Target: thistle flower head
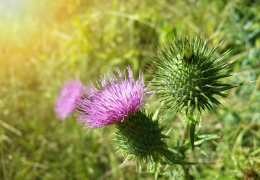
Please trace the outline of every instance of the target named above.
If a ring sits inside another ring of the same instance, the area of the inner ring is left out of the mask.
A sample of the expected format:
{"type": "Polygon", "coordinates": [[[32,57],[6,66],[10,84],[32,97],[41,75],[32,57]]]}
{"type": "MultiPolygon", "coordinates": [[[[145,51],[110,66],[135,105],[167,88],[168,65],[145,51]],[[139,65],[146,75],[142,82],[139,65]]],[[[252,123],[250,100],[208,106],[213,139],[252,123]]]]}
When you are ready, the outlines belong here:
{"type": "Polygon", "coordinates": [[[57,99],[55,109],[55,111],[59,119],[60,118],[62,120],[66,119],[68,117],[76,110],[77,102],[84,93],[84,89],[85,89],[81,82],[77,80],[73,80],[75,81],[70,81],[66,83],[65,84],[62,89],[58,98],[57,99]]]}
{"type": "Polygon", "coordinates": [[[216,48],[212,49],[208,47],[208,43],[198,38],[178,38],[170,42],[160,51],[155,59],[154,63],[156,67],[155,76],[152,82],[152,85],[159,98],[169,107],[175,108],[178,111],[183,110],[187,113],[191,113],[195,111],[201,112],[203,110],[212,110],[214,106],[220,103],[217,98],[217,96],[224,96],[226,90],[227,90],[233,87],[229,84],[222,83],[223,78],[230,76],[230,64],[226,63],[225,56],[227,52],[220,56],[217,57],[216,48]]]}
{"type": "Polygon", "coordinates": [[[101,87],[97,88],[94,87],[90,88],[88,95],[81,99],[78,109],[80,113],[79,118],[80,121],[87,124],[90,127],[95,128],[102,127],[107,125],[121,122],[125,120],[130,115],[140,110],[144,103],[146,93],[146,88],[144,84],[143,78],[140,74],[139,79],[135,80],[133,77],[133,74],[130,68],[128,70],[128,75],[118,72],[117,76],[115,75],[111,78],[102,80],[101,87]]]}
{"type": "Polygon", "coordinates": [[[163,153],[167,146],[165,142],[166,137],[162,132],[162,128],[159,127],[158,121],[153,121],[151,115],[147,115],[143,112],[139,111],[138,112],[127,118],[129,119],[122,123],[118,124],[117,129],[115,142],[116,141],[117,146],[118,150],[125,155],[134,157],[141,161],[154,162],[158,161],[161,157],[163,153]]]}

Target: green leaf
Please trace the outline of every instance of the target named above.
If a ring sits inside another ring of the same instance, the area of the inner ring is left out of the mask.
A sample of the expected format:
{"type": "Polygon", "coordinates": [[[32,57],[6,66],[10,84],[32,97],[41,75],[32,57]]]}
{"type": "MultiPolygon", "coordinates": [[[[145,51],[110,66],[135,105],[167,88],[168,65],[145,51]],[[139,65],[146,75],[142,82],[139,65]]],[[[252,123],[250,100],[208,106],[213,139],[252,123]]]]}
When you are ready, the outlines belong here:
{"type": "Polygon", "coordinates": [[[198,135],[198,139],[199,140],[195,141],[194,145],[195,143],[195,146],[199,146],[200,145],[206,141],[208,141],[215,140],[221,138],[216,134],[201,134],[203,135],[198,135]]]}

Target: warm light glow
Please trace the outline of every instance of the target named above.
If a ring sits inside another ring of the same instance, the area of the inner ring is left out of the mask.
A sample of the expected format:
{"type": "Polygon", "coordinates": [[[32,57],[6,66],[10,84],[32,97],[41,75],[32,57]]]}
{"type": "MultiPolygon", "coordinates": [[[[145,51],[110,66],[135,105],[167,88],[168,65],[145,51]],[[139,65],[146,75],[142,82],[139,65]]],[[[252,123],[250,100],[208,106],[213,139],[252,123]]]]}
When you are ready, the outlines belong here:
{"type": "Polygon", "coordinates": [[[25,14],[26,4],[24,0],[0,0],[0,15],[2,20],[13,20],[18,17],[23,16],[24,12],[25,14]]]}
{"type": "Polygon", "coordinates": [[[70,16],[76,11],[76,7],[78,6],[79,0],[0,0],[0,63],[4,61],[20,61],[27,60],[44,49],[45,48],[50,48],[51,44],[57,40],[52,37],[53,32],[58,30],[65,22],[69,20],[70,16]]]}

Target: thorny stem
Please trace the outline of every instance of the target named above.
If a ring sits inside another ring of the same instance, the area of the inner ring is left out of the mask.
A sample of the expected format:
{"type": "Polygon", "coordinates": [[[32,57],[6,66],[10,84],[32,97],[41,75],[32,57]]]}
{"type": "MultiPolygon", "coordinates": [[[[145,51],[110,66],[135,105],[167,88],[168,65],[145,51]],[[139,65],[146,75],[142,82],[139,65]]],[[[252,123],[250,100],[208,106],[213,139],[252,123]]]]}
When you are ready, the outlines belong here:
{"type": "MultiPolygon", "coordinates": [[[[186,115],[187,120],[186,129],[183,137],[182,146],[185,146],[187,138],[189,138],[190,143],[192,150],[194,150],[195,134],[195,133],[197,122],[193,116],[194,115],[186,115]]],[[[186,164],[182,164],[181,166],[185,175],[185,179],[188,180],[193,180],[194,178],[190,173],[189,168],[190,170],[190,166],[186,164]]],[[[188,149],[184,149],[184,152],[182,152],[183,156],[183,158],[185,158],[186,150],[188,149]]]]}
{"type": "Polygon", "coordinates": [[[189,137],[190,143],[192,150],[194,150],[195,136],[196,136],[195,132],[196,130],[196,126],[198,121],[195,119],[193,114],[189,115],[186,115],[187,121],[187,128],[185,133],[184,142],[187,137],[188,135],[189,137]]]}

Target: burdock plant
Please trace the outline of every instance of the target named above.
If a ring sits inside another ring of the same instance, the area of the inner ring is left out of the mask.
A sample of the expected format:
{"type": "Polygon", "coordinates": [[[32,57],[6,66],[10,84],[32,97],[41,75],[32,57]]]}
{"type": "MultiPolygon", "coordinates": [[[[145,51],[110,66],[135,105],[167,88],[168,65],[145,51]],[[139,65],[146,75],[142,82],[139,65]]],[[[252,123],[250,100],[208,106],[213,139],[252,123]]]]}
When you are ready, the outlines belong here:
{"type": "Polygon", "coordinates": [[[230,73],[231,64],[227,62],[228,50],[222,54],[217,53],[218,48],[210,48],[208,43],[199,38],[182,37],[180,38],[174,38],[165,45],[158,53],[154,60],[154,65],[156,69],[154,73],[154,77],[151,83],[153,89],[159,98],[164,104],[167,109],[178,112],[184,112],[188,123],[190,138],[192,147],[194,148],[195,128],[200,118],[201,112],[208,110],[210,111],[215,109],[220,103],[218,98],[226,96],[226,91],[233,87],[233,86],[224,82],[224,78],[229,77],[230,73]]]}

